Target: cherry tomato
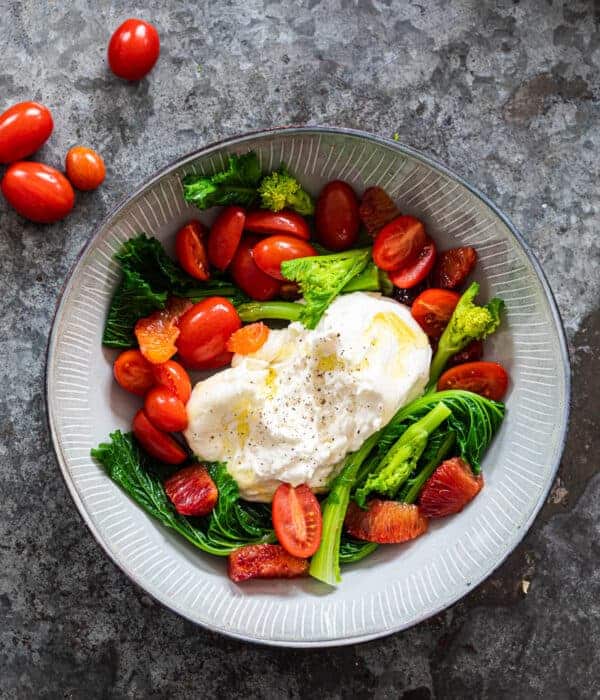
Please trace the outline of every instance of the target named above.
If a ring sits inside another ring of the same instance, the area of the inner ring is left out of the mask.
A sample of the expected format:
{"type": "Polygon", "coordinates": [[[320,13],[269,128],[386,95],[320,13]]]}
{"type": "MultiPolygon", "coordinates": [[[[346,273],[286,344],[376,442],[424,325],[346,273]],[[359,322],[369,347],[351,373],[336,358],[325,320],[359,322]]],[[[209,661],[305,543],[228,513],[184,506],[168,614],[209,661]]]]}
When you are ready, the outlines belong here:
{"type": "Polygon", "coordinates": [[[72,210],[75,199],[73,188],[63,174],[51,167],[35,162],[21,161],[11,165],[5,173],[0,186],[4,196],[11,206],[21,215],[37,223],[52,223],[62,219],[72,210]]]}
{"type": "Polygon", "coordinates": [[[230,206],[224,208],[212,225],[208,239],[208,257],[211,264],[221,270],[225,270],[231,262],[239,245],[243,231],[246,218],[245,210],[237,206],[230,206]]]}
{"type": "Polygon", "coordinates": [[[151,365],[152,370],[155,383],[165,387],[185,404],[189,400],[191,393],[191,382],[188,374],[181,364],[173,360],[168,360],[166,363],[151,365]]]}
{"type": "Polygon", "coordinates": [[[251,232],[259,234],[285,234],[297,237],[308,241],[310,237],[310,231],[306,220],[299,214],[293,211],[285,210],[278,212],[273,212],[265,210],[258,210],[247,213],[245,224],[245,229],[251,232]]]}
{"type": "Polygon", "coordinates": [[[154,26],[140,19],[130,18],[118,27],[111,37],[108,48],[108,59],[110,67],[114,74],[126,80],[133,81],[139,80],[149,73],[157,61],[160,51],[160,43],[159,36],[154,26]]]}
{"type": "Polygon", "coordinates": [[[153,424],[157,428],[166,432],[178,432],[186,429],[188,424],[188,419],[184,403],[166,387],[162,386],[155,386],[147,393],[144,403],[144,410],[148,418],[153,424]]]}
{"type": "Polygon", "coordinates": [[[342,251],[351,248],[357,241],[360,223],[358,199],[352,188],[345,182],[338,180],[329,183],[323,188],[317,200],[315,213],[315,223],[318,241],[329,250],[342,251]]]}
{"type": "Polygon", "coordinates": [[[426,244],[427,238],[423,224],[417,219],[411,216],[405,215],[393,220],[382,229],[376,236],[373,249],[373,260],[380,269],[387,271],[397,270],[415,259],[426,244]]]}
{"type": "Polygon", "coordinates": [[[200,221],[194,220],[189,222],[180,229],[177,234],[175,247],[176,255],[181,266],[188,274],[198,280],[205,281],[209,279],[210,275],[207,255],[203,241],[205,231],[204,227],[200,221]]]}
{"type": "Polygon", "coordinates": [[[300,258],[318,255],[316,251],[310,244],[303,240],[287,235],[274,235],[266,238],[258,242],[254,247],[252,252],[254,261],[261,270],[272,277],[279,280],[284,280],[281,270],[281,263],[285,261],[300,258]]]}
{"type": "Polygon", "coordinates": [[[66,174],[73,186],[82,191],[88,191],[96,189],[104,180],[106,172],[104,162],[101,156],[93,149],[82,146],[74,146],[68,152],[66,158],[66,174]]]}
{"type": "Polygon", "coordinates": [[[436,248],[435,244],[431,238],[427,236],[427,242],[415,259],[409,262],[398,269],[389,273],[389,277],[392,283],[397,287],[406,289],[413,287],[421,283],[429,274],[433,268],[436,257],[436,248]]]}
{"type": "Polygon", "coordinates": [[[444,372],[438,381],[438,390],[458,389],[470,391],[496,401],[502,400],[508,387],[508,375],[506,371],[500,364],[493,362],[479,361],[459,365],[444,372]]]}
{"type": "Polygon", "coordinates": [[[281,484],[275,493],[272,504],[272,516],[275,533],[279,542],[287,552],[295,556],[304,558],[312,556],[317,550],[321,541],[322,523],[322,517],[319,503],[315,496],[307,485],[303,484],[295,488],[289,484],[281,484]]]}
{"type": "Polygon", "coordinates": [[[442,334],[460,298],[460,294],[448,290],[431,288],[424,291],[416,298],[411,308],[411,312],[413,316],[429,337],[434,338],[439,338],[442,334]]]}
{"type": "Polygon", "coordinates": [[[45,106],[35,102],[23,102],[14,105],[0,115],[0,163],[8,163],[20,160],[29,156],[40,148],[50,135],[53,129],[53,121],[51,113],[45,106]]]}
{"type": "Polygon", "coordinates": [[[457,247],[440,253],[433,274],[433,283],[438,287],[449,289],[454,289],[463,284],[466,279],[475,266],[477,259],[477,254],[474,248],[470,247],[457,247]]]}
{"type": "Polygon", "coordinates": [[[134,332],[142,353],[147,360],[153,364],[160,364],[169,360],[177,351],[176,342],[179,335],[178,320],[192,305],[191,300],[171,297],[164,309],[155,312],[149,316],[138,320],[134,328],[134,332]]]}
{"type": "Polygon", "coordinates": [[[262,301],[272,299],[279,293],[280,283],[272,277],[261,270],[256,264],[253,257],[253,248],[260,239],[252,236],[246,236],[240,243],[233,259],[230,270],[234,281],[246,294],[256,300],[262,301]]]}
{"type": "Polygon", "coordinates": [[[206,363],[210,363],[226,352],[226,344],[232,334],[241,327],[241,321],[234,307],[227,299],[220,297],[210,297],[192,306],[179,320],[180,335],[177,341],[177,348],[184,365],[193,369],[207,369],[206,363]]]}
{"type": "Polygon", "coordinates": [[[234,353],[227,351],[223,351],[223,352],[214,357],[204,361],[191,364],[188,364],[189,368],[198,371],[204,371],[216,369],[226,366],[230,364],[234,353]]]}
{"type": "Polygon", "coordinates": [[[133,420],[132,428],[135,436],[145,450],[152,456],[168,464],[180,464],[186,459],[187,455],[182,446],[172,437],[167,433],[163,432],[158,429],[151,423],[143,409],[140,409],[136,414],[133,420]]]}
{"type": "Polygon", "coordinates": [[[140,351],[131,349],[122,352],[115,361],[113,367],[114,376],[118,384],[124,389],[137,395],[142,396],[154,385],[155,381],[152,369],[152,365],[144,357],[140,351]]]}
{"type": "Polygon", "coordinates": [[[482,340],[473,340],[461,351],[452,356],[447,362],[447,367],[451,367],[470,362],[479,361],[483,356],[483,350],[484,348],[482,340]]]}
{"type": "Polygon", "coordinates": [[[241,354],[250,354],[259,350],[265,343],[269,336],[269,328],[263,322],[257,322],[245,326],[234,332],[229,339],[226,347],[229,352],[241,354]]]}

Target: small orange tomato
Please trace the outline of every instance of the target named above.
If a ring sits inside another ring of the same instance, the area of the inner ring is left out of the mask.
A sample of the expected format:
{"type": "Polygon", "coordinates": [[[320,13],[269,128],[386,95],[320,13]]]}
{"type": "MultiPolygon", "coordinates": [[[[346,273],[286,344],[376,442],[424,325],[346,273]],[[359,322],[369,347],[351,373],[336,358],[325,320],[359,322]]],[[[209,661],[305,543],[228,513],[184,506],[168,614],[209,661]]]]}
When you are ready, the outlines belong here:
{"type": "Polygon", "coordinates": [[[82,146],[75,146],[68,151],[66,159],[66,172],[68,177],[71,182],[77,189],[85,191],[96,189],[105,179],[105,165],[101,156],[95,150],[82,146]]]}

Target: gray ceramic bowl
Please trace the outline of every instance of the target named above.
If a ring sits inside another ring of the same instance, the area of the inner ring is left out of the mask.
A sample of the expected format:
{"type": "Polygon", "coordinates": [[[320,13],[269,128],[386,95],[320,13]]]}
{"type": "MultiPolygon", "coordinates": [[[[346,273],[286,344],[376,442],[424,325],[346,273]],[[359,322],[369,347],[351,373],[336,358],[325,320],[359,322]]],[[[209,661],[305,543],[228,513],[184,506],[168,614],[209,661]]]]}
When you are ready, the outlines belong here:
{"type": "Polygon", "coordinates": [[[569,369],[565,340],[556,306],[542,271],[513,225],[488,199],[449,170],[400,143],[356,131],[311,127],[286,129],[247,135],[203,148],[159,172],[116,209],[98,229],[71,274],[57,312],[50,343],[47,376],[47,398],[52,437],[64,478],[83,519],[108,555],[132,579],[163,604],[200,625],[242,639],[287,646],[322,646],[355,643],[407,628],[452,604],[490,574],[521,540],[544,501],[556,473],[564,443],[569,403],[569,369]],[[119,275],[112,256],[123,241],[143,231],[158,237],[171,249],[175,231],[192,216],[209,222],[214,212],[201,213],[183,202],[180,178],[190,172],[209,173],[222,168],[229,153],[251,150],[257,151],[264,169],[275,168],[283,161],[314,195],[331,179],[346,179],[360,194],[367,185],[382,185],[404,211],[422,219],[441,248],[462,244],[475,245],[480,259],[476,276],[482,285],[482,299],[494,294],[506,300],[507,314],[503,328],[487,343],[487,356],[504,363],[512,379],[506,419],[483,464],[486,488],[464,512],[434,525],[426,535],[410,545],[381,547],[370,559],[345,568],[342,584],[334,590],[311,580],[253,582],[239,587],[226,578],[224,561],[201,553],[149,518],[114,485],[90,457],[90,450],[116,428],[128,429],[138,402],[120,390],[112,379],[111,364],[115,354],[100,345],[104,318],[119,275]]]}

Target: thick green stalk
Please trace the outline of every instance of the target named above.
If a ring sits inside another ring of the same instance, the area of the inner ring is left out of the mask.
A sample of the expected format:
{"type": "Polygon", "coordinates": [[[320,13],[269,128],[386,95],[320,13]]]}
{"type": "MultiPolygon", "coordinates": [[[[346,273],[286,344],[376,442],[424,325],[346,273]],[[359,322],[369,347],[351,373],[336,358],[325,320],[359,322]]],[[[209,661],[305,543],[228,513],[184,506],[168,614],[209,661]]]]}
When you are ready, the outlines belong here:
{"type": "Polygon", "coordinates": [[[296,302],[276,301],[255,301],[245,303],[238,306],[237,310],[242,321],[247,322],[254,322],[262,319],[285,320],[292,322],[298,320],[304,306],[296,302]]]}
{"type": "Polygon", "coordinates": [[[455,433],[450,431],[441,444],[435,455],[432,458],[423,468],[412,481],[407,484],[408,488],[402,498],[404,502],[411,504],[415,502],[421,490],[426,482],[431,476],[448,453],[455,443],[455,433]]]}

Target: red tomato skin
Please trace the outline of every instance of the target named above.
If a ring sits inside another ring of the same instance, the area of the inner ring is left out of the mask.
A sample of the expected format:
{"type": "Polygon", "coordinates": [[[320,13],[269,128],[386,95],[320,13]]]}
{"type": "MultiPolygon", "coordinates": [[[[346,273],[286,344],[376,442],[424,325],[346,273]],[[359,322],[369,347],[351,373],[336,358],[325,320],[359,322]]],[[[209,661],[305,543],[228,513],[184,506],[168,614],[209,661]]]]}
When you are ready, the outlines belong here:
{"type": "Polygon", "coordinates": [[[422,292],[414,301],[411,308],[412,315],[422,328],[427,335],[431,338],[440,338],[460,298],[459,293],[444,289],[430,288],[422,292]]]}
{"type": "Polygon", "coordinates": [[[93,149],[82,146],[75,146],[68,151],[65,164],[65,169],[69,180],[73,186],[82,191],[88,191],[96,189],[105,179],[106,171],[104,162],[101,156],[93,149]]]}
{"type": "Polygon", "coordinates": [[[275,492],[272,504],[272,516],[275,532],[279,542],[289,554],[302,558],[310,557],[316,552],[321,542],[322,526],[322,516],[319,502],[308,486],[304,484],[294,487],[289,484],[282,483],[275,492]]]}
{"type": "Polygon", "coordinates": [[[358,237],[360,223],[358,198],[350,185],[343,181],[337,180],[328,183],[321,192],[316,203],[315,222],[318,242],[331,251],[343,251],[353,247],[358,237]]]}
{"type": "Polygon", "coordinates": [[[205,229],[201,222],[197,220],[192,220],[183,226],[178,232],[176,236],[175,252],[178,260],[182,268],[192,277],[201,281],[205,281],[209,279],[210,275],[207,255],[203,240],[205,236],[205,229]]]}
{"type": "Polygon", "coordinates": [[[191,382],[188,373],[182,365],[173,360],[169,360],[161,364],[151,366],[155,383],[165,387],[170,391],[186,405],[191,395],[191,382]]]}
{"type": "Polygon", "coordinates": [[[49,137],[53,129],[53,120],[50,110],[42,104],[28,101],[15,104],[0,115],[0,163],[9,163],[21,160],[29,156],[39,149],[49,137]]]}
{"type": "Polygon", "coordinates": [[[445,371],[438,381],[437,387],[439,391],[453,389],[461,389],[482,395],[486,398],[498,401],[502,400],[508,388],[509,378],[505,369],[499,363],[483,361],[477,361],[459,365],[445,371]]]}
{"type": "Polygon", "coordinates": [[[179,432],[186,429],[188,424],[188,419],[184,403],[167,388],[163,386],[155,386],[149,390],[145,397],[144,406],[145,413],[150,421],[160,430],[167,432],[179,432]]]}
{"type": "Polygon", "coordinates": [[[263,301],[272,299],[278,295],[280,287],[280,283],[272,277],[261,270],[254,261],[253,248],[260,239],[254,236],[247,236],[240,242],[232,262],[230,270],[234,281],[247,295],[256,300],[263,301]]]}
{"type": "Polygon", "coordinates": [[[167,433],[161,431],[154,426],[142,408],[136,414],[133,420],[132,428],[135,436],[145,450],[152,456],[168,464],[181,464],[187,457],[185,450],[167,433]]]}
{"type": "Polygon", "coordinates": [[[154,379],[151,362],[150,364],[138,349],[124,350],[117,358],[113,365],[113,373],[118,384],[124,389],[139,396],[143,396],[154,385],[154,379]]]}
{"type": "Polygon", "coordinates": [[[393,220],[382,229],[376,236],[373,248],[373,259],[376,265],[381,269],[388,272],[396,270],[414,260],[426,244],[427,238],[423,224],[413,216],[403,215],[393,220]]]}
{"type": "Polygon", "coordinates": [[[258,234],[265,235],[285,234],[297,237],[306,240],[310,240],[310,230],[306,219],[296,212],[288,210],[283,210],[279,212],[273,212],[265,210],[257,210],[249,212],[246,216],[245,230],[258,234]]]}
{"type": "Polygon", "coordinates": [[[129,81],[136,81],[148,74],[155,64],[159,56],[160,50],[160,41],[158,33],[154,26],[142,20],[134,18],[129,18],[118,27],[111,37],[108,47],[108,62],[113,73],[119,77],[129,81]]]}
{"type": "Polygon", "coordinates": [[[435,244],[431,238],[427,236],[427,242],[415,259],[398,269],[389,273],[389,277],[394,286],[401,288],[408,289],[418,285],[427,277],[433,268],[435,263],[437,253],[435,244]]]}
{"type": "Polygon", "coordinates": [[[205,368],[206,363],[210,363],[226,352],[226,345],[230,335],[241,327],[241,321],[234,307],[227,299],[220,297],[210,297],[192,306],[179,320],[179,326],[180,334],[177,340],[177,347],[179,354],[185,365],[191,368],[205,368]]]}
{"type": "Polygon", "coordinates": [[[218,269],[222,271],[226,269],[232,261],[241,239],[246,219],[246,211],[239,206],[229,206],[224,208],[212,225],[208,239],[208,257],[211,264],[218,269]]]}
{"type": "Polygon", "coordinates": [[[316,256],[317,252],[311,245],[303,240],[287,235],[275,235],[263,239],[256,244],[252,251],[254,261],[259,268],[264,272],[274,278],[282,281],[285,279],[281,272],[281,263],[287,260],[291,260],[304,257],[316,256]]]}
{"type": "Polygon", "coordinates": [[[75,199],[73,188],[65,176],[55,169],[41,163],[26,161],[13,163],[6,171],[0,185],[3,195],[11,206],[22,216],[37,223],[53,223],[66,217],[73,208],[75,199]]]}
{"type": "Polygon", "coordinates": [[[189,370],[199,371],[207,371],[221,368],[230,364],[233,357],[233,352],[225,351],[216,356],[202,362],[184,361],[189,370]]]}

